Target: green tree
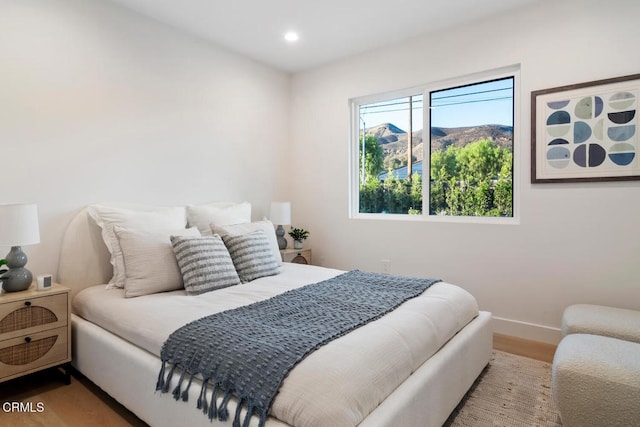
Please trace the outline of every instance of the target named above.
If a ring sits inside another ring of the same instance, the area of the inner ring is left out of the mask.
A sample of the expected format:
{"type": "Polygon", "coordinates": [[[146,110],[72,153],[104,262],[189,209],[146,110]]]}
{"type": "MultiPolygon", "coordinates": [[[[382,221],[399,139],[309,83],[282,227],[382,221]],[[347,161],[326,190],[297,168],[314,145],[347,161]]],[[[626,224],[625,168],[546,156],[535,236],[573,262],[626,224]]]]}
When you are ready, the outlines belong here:
{"type": "Polygon", "coordinates": [[[475,186],[473,190],[474,194],[473,202],[474,210],[474,216],[493,216],[492,213],[494,205],[493,189],[489,180],[483,180],[475,186]]]}
{"type": "Polygon", "coordinates": [[[450,146],[444,150],[435,152],[431,154],[430,213],[460,216],[512,216],[512,164],[513,156],[510,149],[500,147],[490,140],[481,140],[468,144],[463,148],[450,146]]]}
{"type": "Polygon", "coordinates": [[[431,154],[431,161],[430,170],[432,180],[441,179],[447,180],[451,177],[458,175],[458,159],[461,149],[454,146],[450,146],[446,149],[441,151],[436,151],[431,154]]]}
{"type": "Polygon", "coordinates": [[[459,151],[456,157],[458,171],[460,176],[464,177],[464,181],[477,182],[488,179],[497,179],[502,167],[503,156],[501,148],[489,140],[481,140],[469,144],[459,151]]]}
{"type": "Polygon", "coordinates": [[[383,200],[383,190],[381,181],[377,179],[372,179],[360,185],[359,204],[359,212],[364,213],[378,213],[382,212],[384,203],[383,200]]]}
{"type": "Polygon", "coordinates": [[[421,214],[422,210],[422,176],[415,172],[412,176],[410,194],[411,203],[409,208],[408,213],[413,214],[421,214]]]}
{"type": "Polygon", "coordinates": [[[420,214],[422,209],[422,178],[416,173],[412,175],[412,180],[400,179],[390,172],[383,181],[376,179],[370,179],[364,184],[360,186],[360,212],[365,213],[415,214],[420,214]]]}
{"type": "MultiPolygon", "coordinates": [[[[458,216],[513,216],[512,197],[513,192],[512,173],[513,154],[510,149],[500,147],[488,139],[468,144],[464,147],[449,146],[444,150],[431,153],[430,184],[430,214],[458,216]]],[[[382,182],[378,177],[382,169],[382,150],[374,137],[368,136],[365,161],[366,180],[360,185],[360,212],[407,214],[420,214],[422,209],[422,177],[415,172],[411,180],[401,179],[390,172],[382,182]]]]}
{"type": "MultiPolygon", "coordinates": [[[[377,136],[369,135],[365,137],[365,142],[364,157],[365,155],[364,170],[365,174],[364,179],[365,182],[372,179],[378,179],[378,175],[383,171],[383,165],[384,161],[382,148],[378,142],[377,136]]],[[[362,168],[362,158],[363,154],[362,145],[362,135],[359,141],[359,167],[362,168]]]]}

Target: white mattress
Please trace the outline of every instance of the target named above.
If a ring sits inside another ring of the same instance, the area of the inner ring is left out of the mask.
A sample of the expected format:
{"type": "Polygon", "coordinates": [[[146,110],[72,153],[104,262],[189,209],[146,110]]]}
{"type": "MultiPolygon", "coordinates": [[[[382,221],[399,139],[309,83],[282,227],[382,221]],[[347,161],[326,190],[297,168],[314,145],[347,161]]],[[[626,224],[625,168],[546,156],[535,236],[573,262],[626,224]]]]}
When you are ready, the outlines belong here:
{"type": "MultiPolygon", "coordinates": [[[[301,362],[284,381],[271,410],[272,416],[292,426],[357,425],[426,360],[478,314],[478,307],[474,298],[462,288],[443,282],[433,285],[419,297],[408,301],[389,314],[317,350],[301,362]]],[[[107,290],[102,286],[90,287],[79,293],[73,300],[73,312],[155,355],[159,355],[162,344],[173,331],[191,321],[210,314],[265,299],[288,290],[335,276],[342,271],[287,263],[280,275],[256,280],[250,283],[195,296],[187,296],[183,290],[134,298],[124,298],[123,290],[107,290]]],[[[183,403],[195,407],[195,402],[183,403]]]]}

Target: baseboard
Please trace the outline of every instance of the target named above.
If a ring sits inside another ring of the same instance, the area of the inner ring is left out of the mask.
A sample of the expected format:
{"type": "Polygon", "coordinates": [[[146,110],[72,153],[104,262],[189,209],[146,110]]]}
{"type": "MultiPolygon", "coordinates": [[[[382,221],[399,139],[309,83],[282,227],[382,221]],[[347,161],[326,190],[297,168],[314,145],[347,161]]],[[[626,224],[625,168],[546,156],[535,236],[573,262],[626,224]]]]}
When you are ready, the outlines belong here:
{"type": "Polygon", "coordinates": [[[493,331],[500,334],[524,339],[534,341],[556,345],[561,341],[561,332],[559,328],[554,328],[546,326],[497,317],[493,317],[493,331]]]}

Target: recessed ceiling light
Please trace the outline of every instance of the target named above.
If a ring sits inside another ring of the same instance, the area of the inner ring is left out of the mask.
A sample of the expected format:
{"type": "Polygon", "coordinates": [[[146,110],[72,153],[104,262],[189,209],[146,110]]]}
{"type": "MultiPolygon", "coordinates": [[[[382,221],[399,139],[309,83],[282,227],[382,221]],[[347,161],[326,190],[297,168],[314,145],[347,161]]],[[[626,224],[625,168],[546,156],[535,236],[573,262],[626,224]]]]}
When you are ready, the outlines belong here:
{"type": "Polygon", "coordinates": [[[296,32],[292,31],[289,31],[284,35],[284,39],[288,42],[295,42],[299,40],[299,36],[296,32]]]}

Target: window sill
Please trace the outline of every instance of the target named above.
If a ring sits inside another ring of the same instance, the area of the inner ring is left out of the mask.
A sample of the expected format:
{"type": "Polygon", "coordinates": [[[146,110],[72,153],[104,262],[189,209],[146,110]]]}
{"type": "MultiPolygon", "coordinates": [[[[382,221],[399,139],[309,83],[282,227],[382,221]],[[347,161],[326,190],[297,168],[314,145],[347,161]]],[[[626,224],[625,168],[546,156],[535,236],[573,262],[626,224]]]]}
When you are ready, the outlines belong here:
{"type": "Polygon", "coordinates": [[[360,213],[350,214],[350,219],[355,220],[397,221],[412,222],[450,223],[482,224],[507,225],[519,225],[521,220],[517,217],[487,217],[465,216],[451,216],[429,215],[390,214],[360,213]]]}

